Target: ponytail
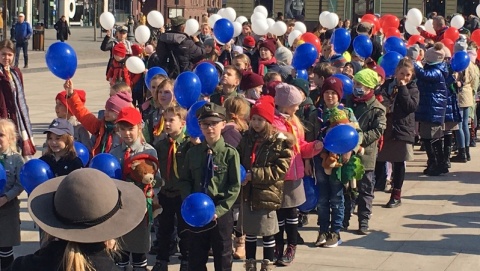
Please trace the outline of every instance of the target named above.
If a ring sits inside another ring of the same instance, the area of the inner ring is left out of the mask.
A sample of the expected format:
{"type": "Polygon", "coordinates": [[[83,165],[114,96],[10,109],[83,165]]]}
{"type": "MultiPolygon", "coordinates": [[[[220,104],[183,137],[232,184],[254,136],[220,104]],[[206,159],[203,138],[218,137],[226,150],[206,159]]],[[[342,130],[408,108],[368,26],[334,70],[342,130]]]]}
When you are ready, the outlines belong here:
{"type": "Polygon", "coordinates": [[[80,249],[79,244],[74,242],[68,242],[65,249],[63,257],[63,271],[96,271],[80,249]]]}

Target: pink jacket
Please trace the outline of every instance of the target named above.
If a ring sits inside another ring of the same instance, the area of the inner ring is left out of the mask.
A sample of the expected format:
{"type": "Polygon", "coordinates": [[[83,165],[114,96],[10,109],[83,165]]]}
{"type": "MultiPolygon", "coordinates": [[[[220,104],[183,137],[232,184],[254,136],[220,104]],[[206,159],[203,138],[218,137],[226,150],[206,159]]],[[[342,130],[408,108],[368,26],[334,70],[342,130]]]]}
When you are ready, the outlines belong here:
{"type": "MultiPolygon", "coordinates": [[[[321,149],[317,150],[314,149],[314,146],[317,141],[310,142],[306,142],[303,134],[299,134],[297,127],[294,126],[295,132],[297,136],[297,141],[299,146],[300,152],[296,152],[294,148],[294,153],[291,160],[290,167],[288,171],[285,176],[285,181],[289,181],[296,180],[300,179],[304,177],[304,164],[303,159],[311,158],[319,153],[320,153],[321,149]]],[[[276,113],[272,125],[278,130],[284,132],[292,133],[287,126],[285,117],[276,113]]]]}

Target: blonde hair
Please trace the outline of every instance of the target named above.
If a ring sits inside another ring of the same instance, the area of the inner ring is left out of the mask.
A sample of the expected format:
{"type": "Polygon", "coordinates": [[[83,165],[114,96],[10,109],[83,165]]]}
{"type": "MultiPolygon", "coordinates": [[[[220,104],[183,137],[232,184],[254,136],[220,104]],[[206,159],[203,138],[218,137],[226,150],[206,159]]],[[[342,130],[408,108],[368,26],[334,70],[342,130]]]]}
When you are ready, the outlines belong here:
{"type": "Polygon", "coordinates": [[[226,110],[227,116],[226,115],[227,122],[234,122],[237,126],[240,132],[246,131],[248,129],[248,125],[247,120],[249,116],[250,112],[250,106],[248,102],[244,98],[236,96],[238,97],[232,97],[225,99],[224,106],[226,110]]]}
{"type": "MultiPolygon", "coordinates": [[[[294,134],[295,140],[295,142],[297,142],[299,138],[304,138],[305,133],[305,129],[302,122],[301,121],[295,113],[291,116],[289,114],[290,118],[290,121],[297,129],[296,137],[294,134]]],[[[279,111],[282,112],[282,107],[278,107],[279,111]]]]}
{"type": "Polygon", "coordinates": [[[4,132],[8,138],[8,141],[10,145],[10,149],[14,152],[17,152],[17,141],[18,135],[16,130],[16,126],[12,120],[8,119],[0,119],[0,131],[4,132]]]}
{"type": "Polygon", "coordinates": [[[92,265],[82,252],[78,243],[72,242],[68,242],[65,248],[63,258],[63,266],[65,271],[96,271],[92,265]]]}
{"type": "Polygon", "coordinates": [[[265,125],[264,129],[260,132],[256,132],[250,124],[250,130],[254,135],[258,135],[259,138],[263,140],[266,140],[277,132],[277,129],[270,123],[266,121],[265,120],[265,125]]]}
{"type": "Polygon", "coordinates": [[[117,83],[112,86],[111,85],[111,90],[116,93],[123,92],[133,93],[130,87],[124,82],[120,82],[118,83],[117,83]]]}
{"type": "Polygon", "coordinates": [[[167,113],[171,113],[179,117],[179,119],[183,121],[186,120],[187,112],[187,110],[179,106],[171,106],[167,108],[163,111],[163,114],[164,118],[167,113]]]}
{"type": "MultiPolygon", "coordinates": [[[[72,160],[78,156],[74,147],[74,137],[68,134],[64,134],[60,136],[60,140],[64,142],[65,142],[66,147],[65,145],[66,150],[65,157],[72,160]]],[[[47,149],[45,153],[45,154],[49,154],[53,155],[54,153],[53,151],[47,143],[47,149]]],[[[56,134],[52,132],[48,132],[47,135],[47,142],[51,134],[56,134]]]]}
{"type": "Polygon", "coordinates": [[[233,59],[233,60],[242,61],[247,64],[250,65],[251,65],[251,62],[249,57],[245,54],[240,54],[236,56],[233,59]]]}

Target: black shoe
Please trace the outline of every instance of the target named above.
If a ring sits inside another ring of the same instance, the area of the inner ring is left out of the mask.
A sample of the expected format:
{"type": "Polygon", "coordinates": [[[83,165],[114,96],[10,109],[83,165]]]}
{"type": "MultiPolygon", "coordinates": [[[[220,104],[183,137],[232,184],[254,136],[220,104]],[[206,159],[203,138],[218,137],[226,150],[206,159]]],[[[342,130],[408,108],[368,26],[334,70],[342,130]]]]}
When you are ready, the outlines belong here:
{"type": "Polygon", "coordinates": [[[401,199],[396,200],[392,196],[385,206],[387,208],[395,208],[400,206],[401,204],[401,199]]]}
{"type": "Polygon", "coordinates": [[[367,227],[360,227],[356,232],[357,235],[368,235],[369,231],[369,228],[367,227]]]}
{"type": "Polygon", "coordinates": [[[465,152],[467,160],[467,161],[471,161],[471,158],[469,148],[471,147],[467,147],[465,148],[465,152]]]}
{"type": "Polygon", "coordinates": [[[467,161],[466,149],[464,148],[459,148],[458,150],[458,154],[450,159],[451,162],[458,163],[466,163],[467,161]]]}

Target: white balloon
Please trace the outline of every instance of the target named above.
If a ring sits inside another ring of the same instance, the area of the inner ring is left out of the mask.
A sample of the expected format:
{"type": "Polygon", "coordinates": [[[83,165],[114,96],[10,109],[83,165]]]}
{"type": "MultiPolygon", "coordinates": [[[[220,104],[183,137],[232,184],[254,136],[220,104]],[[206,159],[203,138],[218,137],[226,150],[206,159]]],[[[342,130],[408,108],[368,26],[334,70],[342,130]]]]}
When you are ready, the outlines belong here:
{"type": "Polygon", "coordinates": [[[221,8],[221,9],[217,11],[217,14],[221,16],[223,18],[224,17],[224,13],[226,9],[225,8],[221,8]]]}
{"type": "Polygon", "coordinates": [[[325,24],[321,24],[328,29],[333,29],[336,27],[337,27],[339,20],[338,15],[335,13],[330,13],[325,16],[325,24]]]}
{"type": "Polygon", "coordinates": [[[278,36],[282,36],[286,33],[287,29],[287,28],[286,24],[282,21],[277,21],[272,27],[271,25],[269,32],[273,34],[274,35],[278,36]]]}
{"type": "Polygon", "coordinates": [[[113,14],[109,12],[104,12],[100,15],[99,20],[101,25],[104,29],[108,30],[112,29],[115,24],[115,18],[113,14]]]}
{"type": "Polygon", "coordinates": [[[268,18],[268,10],[263,6],[260,5],[256,7],[255,8],[253,12],[255,13],[258,12],[264,15],[266,19],[267,16],[268,18]]]}
{"type": "Polygon", "coordinates": [[[149,12],[147,16],[147,21],[152,27],[156,28],[160,28],[164,26],[164,18],[162,14],[159,11],[153,10],[149,12]]]}
{"type": "Polygon", "coordinates": [[[405,23],[405,30],[411,35],[417,35],[421,33],[417,30],[418,25],[416,25],[416,22],[413,22],[408,19],[407,19],[405,23]]]}
{"type": "Polygon", "coordinates": [[[272,18],[267,18],[267,23],[269,26],[270,27],[274,25],[275,24],[275,20],[271,19],[272,18]]]}
{"type": "Polygon", "coordinates": [[[149,28],[145,25],[139,25],[135,30],[135,38],[138,43],[142,44],[147,42],[150,38],[151,33],[149,28]]]}
{"type": "Polygon", "coordinates": [[[241,34],[242,30],[242,24],[239,22],[234,22],[232,23],[234,28],[234,33],[233,37],[237,37],[241,34]]]}
{"type": "Polygon", "coordinates": [[[304,23],[300,22],[295,22],[294,30],[298,30],[303,34],[307,32],[307,29],[304,23]]]}
{"type": "Polygon", "coordinates": [[[234,21],[236,17],[236,12],[233,8],[229,7],[227,7],[224,12],[224,13],[223,17],[227,19],[232,22],[234,22],[234,21]]]}
{"type": "Polygon", "coordinates": [[[433,21],[434,20],[430,19],[426,21],[425,25],[425,29],[428,33],[436,35],[436,33],[433,27],[433,21]]]}
{"type": "Polygon", "coordinates": [[[193,36],[199,29],[199,24],[197,20],[192,18],[186,21],[185,29],[184,32],[189,36],[193,36]]]}
{"type": "Polygon", "coordinates": [[[459,29],[463,27],[465,23],[464,17],[461,15],[456,15],[451,19],[450,26],[457,28],[458,29],[459,29]]]}
{"type": "Polygon", "coordinates": [[[302,35],[302,32],[298,30],[294,30],[289,34],[288,38],[288,42],[290,46],[292,46],[297,38],[302,35]]]}
{"type": "Polygon", "coordinates": [[[208,24],[212,29],[214,25],[217,20],[222,18],[221,16],[217,14],[214,14],[210,16],[208,20],[208,24]]]}
{"type": "Polygon", "coordinates": [[[408,19],[410,21],[410,25],[417,27],[417,26],[421,25],[423,17],[422,13],[419,9],[415,8],[413,8],[409,10],[407,14],[407,21],[408,19]]]}
{"type": "Polygon", "coordinates": [[[258,20],[266,20],[267,17],[263,15],[264,14],[258,12],[254,12],[250,18],[250,20],[253,24],[253,21],[258,20]]]}
{"type": "Polygon", "coordinates": [[[240,16],[236,18],[235,22],[239,22],[240,24],[244,24],[243,23],[248,21],[248,19],[244,16],[240,16]]]}
{"type": "Polygon", "coordinates": [[[480,3],[476,8],[476,12],[477,16],[479,16],[480,18],[480,3]]]}
{"type": "Polygon", "coordinates": [[[319,16],[319,21],[322,26],[324,26],[324,25],[326,22],[326,16],[331,12],[327,11],[323,11],[319,16]]]}
{"type": "Polygon", "coordinates": [[[145,70],[145,66],[144,62],[138,57],[136,56],[132,56],[128,58],[126,62],[126,66],[129,71],[135,74],[139,74],[144,72],[145,70]]]}
{"type": "Polygon", "coordinates": [[[252,21],[252,30],[255,34],[260,35],[265,35],[268,33],[269,27],[266,19],[260,19],[258,20],[252,21]]]}

